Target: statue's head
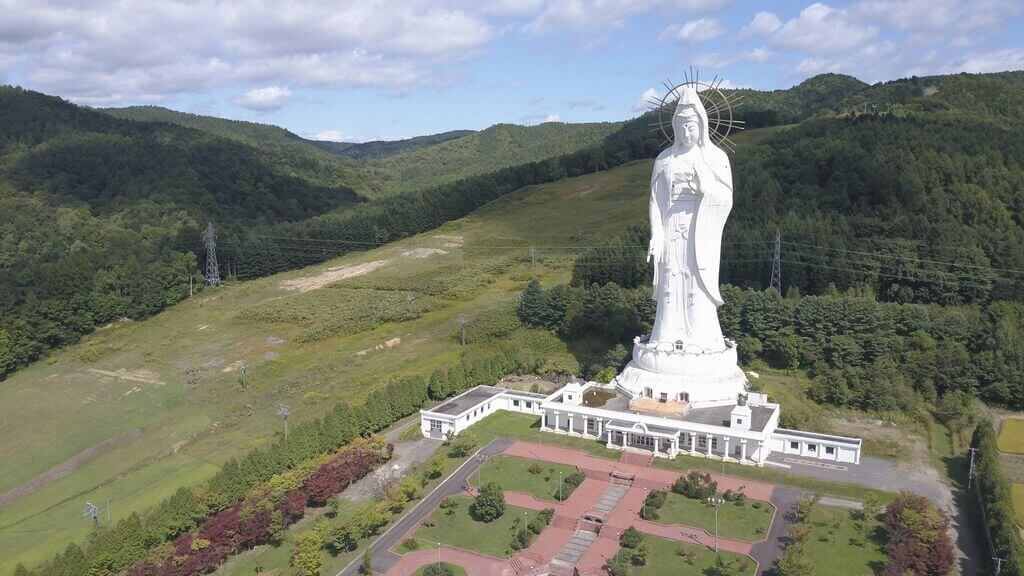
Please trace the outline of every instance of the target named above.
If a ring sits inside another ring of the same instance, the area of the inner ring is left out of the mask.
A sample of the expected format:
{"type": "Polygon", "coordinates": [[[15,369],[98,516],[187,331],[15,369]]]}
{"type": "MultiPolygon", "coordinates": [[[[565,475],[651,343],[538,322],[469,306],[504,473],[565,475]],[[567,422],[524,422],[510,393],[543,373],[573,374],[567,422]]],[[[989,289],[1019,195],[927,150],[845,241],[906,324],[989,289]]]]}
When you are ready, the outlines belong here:
{"type": "Polygon", "coordinates": [[[689,149],[695,145],[704,146],[707,141],[707,114],[697,92],[691,87],[687,86],[680,90],[680,95],[672,121],[675,145],[684,149],[689,149]]]}

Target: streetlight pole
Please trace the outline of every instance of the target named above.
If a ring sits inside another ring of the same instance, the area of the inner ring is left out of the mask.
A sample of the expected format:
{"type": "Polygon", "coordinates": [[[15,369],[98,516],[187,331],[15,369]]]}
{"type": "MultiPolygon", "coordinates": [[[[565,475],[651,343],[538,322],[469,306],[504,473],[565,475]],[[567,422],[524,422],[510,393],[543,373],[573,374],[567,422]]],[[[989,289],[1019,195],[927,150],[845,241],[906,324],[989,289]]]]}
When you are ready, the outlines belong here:
{"type": "Polygon", "coordinates": [[[440,570],[442,569],[441,554],[441,544],[439,541],[437,544],[438,559],[437,561],[438,569],[440,570]]]}
{"type": "Polygon", "coordinates": [[[708,497],[707,502],[715,509],[715,548],[716,558],[719,558],[718,531],[719,531],[718,524],[718,514],[719,508],[724,502],[724,500],[712,497],[708,497]]]}
{"type": "Polygon", "coordinates": [[[642,519],[647,519],[646,516],[646,505],[648,492],[648,488],[644,486],[644,494],[645,496],[642,507],[642,519]]]}
{"type": "Polygon", "coordinates": [[[999,576],[1001,572],[1001,567],[1004,560],[1003,558],[995,557],[993,557],[993,561],[995,562],[996,572],[995,571],[996,576],[999,576]]]}
{"type": "Polygon", "coordinates": [[[562,471],[559,471],[559,499],[560,503],[563,499],[562,498],[562,471]]]}
{"type": "Polygon", "coordinates": [[[969,448],[970,456],[970,463],[968,479],[968,491],[971,488],[973,475],[975,454],[977,448],[972,447],[969,448]]]}

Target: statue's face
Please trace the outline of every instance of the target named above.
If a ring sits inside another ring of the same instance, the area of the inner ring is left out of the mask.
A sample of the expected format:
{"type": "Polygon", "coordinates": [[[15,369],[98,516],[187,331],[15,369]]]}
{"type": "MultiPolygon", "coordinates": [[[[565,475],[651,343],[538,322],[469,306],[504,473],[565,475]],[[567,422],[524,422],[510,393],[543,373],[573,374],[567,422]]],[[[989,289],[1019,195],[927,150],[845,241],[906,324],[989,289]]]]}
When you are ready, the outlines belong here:
{"type": "Polygon", "coordinates": [[[675,116],[675,133],[677,144],[689,148],[697,144],[700,136],[700,129],[699,118],[694,114],[683,111],[675,116]]]}

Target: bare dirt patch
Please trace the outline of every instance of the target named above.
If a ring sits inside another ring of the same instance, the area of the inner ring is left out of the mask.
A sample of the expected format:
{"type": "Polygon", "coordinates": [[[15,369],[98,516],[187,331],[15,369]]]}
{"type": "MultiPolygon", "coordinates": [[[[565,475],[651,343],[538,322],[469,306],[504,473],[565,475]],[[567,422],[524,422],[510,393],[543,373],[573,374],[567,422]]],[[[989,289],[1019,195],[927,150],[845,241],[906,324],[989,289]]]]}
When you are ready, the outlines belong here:
{"type": "Polygon", "coordinates": [[[165,383],[157,373],[142,369],[133,369],[122,368],[116,371],[96,369],[88,369],[87,371],[91,374],[107,378],[111,378],[121,380],[160,386],[165,383]]]}
{"type": "Polygon", "coordinates": [[[401,251],[403,257],[415,259],[422,259],[431,257],[437,255],[443,255],[449,253],[445,250],[436,248],[414,248],[401,251]]]}
{"type": "Polygon", "coordinates": [[[443,248],[458,248],[464,246],[464,238],[460,235],[446,235],[442,234],[440,235],[433,235],[432,238],[437,240],[441,240],[443,248]]]}
{"type": "Polygon", "coordinates": [[[28,495],[45,486],[69,475],[83,463],[92,458],[102,453],[141,436],[141,429],[135,428],[119,435],[100,442],[80,452],[51,469],[24,483],[0,494],[0,508],[9,504],[23,497],[28,495]]]}
{"type": "Polygon", "coordinates": [[[502,378],[496,385],[510,390],[531,391],[535,383],[540,393],[549,394],[564,385],[565,382],[554,379],[549,380],[539,376],[531,375],[512,375],[502,378]]]}
{"type": "Polygon", "coordinates": [[[399,337],[395,337],[384,342],[376,345],[372,348],[359,351],[355,354],[363,356],[372,351],[374,351],[391,348],[400,344],[402,339],[399,337]]]}
{"type": "Polygon", "coordinates": [[[321,288],[334,282],[363,275],[373,271],[389,263],[391,259],[385,259],[362,263],[328,268],[325,272],[312,276],[305,276],[281,281],[281,287],[290,291],[305,292],[321,288]]]}

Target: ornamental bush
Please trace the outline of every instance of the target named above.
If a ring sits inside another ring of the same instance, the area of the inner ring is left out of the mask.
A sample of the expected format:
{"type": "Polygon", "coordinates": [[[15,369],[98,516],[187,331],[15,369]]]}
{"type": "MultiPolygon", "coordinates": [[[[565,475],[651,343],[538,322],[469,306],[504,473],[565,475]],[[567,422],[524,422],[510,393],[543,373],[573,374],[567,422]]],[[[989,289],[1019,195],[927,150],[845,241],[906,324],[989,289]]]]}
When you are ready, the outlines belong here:
{"type": "Polygon", "coordinates": [[[486,522],[490,522],[502,516],[505,510],[505,503],[503,491],[500,485],[494,482],[490,482],[481,487],[470,508],[470,513],[475,520],[486,522]]]}
{"type": "Polygon", "coordinates": [[[945,514],[922,496],[903,492],[886,509],[883,521],[889,536],[889,542],[886,548],[887,562],[883,576],[901,576],[910,573],[920,576],[944,576],[952,570],[955,561],[953,544],[949,534],[949,521],[945,514]]]}
{"type": "Polygon", "coordinates": [[[717,482],[713,481],[709,473],[696,470],[691,470],[686,476],[680,476],[672,486],[672,491],[692,499],[705,500],[714,496],[717,491],[717,482]]]}

